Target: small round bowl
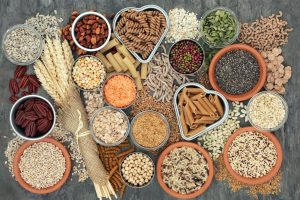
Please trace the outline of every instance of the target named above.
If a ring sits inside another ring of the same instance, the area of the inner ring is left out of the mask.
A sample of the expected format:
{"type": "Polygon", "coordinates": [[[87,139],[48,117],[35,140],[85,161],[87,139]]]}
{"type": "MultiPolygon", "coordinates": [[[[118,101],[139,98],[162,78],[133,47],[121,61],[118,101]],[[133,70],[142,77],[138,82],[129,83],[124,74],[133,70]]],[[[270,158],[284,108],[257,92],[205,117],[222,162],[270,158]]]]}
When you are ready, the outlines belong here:
{"type": "Polygon", "coordinates": [[[215,56],[213,58],[210,64],[208,74],[210,83],[214,90],[218,91],[219,92],[224,95],[226,99],[233,101],[244,101],[249,99],[261,90],[262,86],[263,87],[266,80],[267,72],[266,68],[266,64],[263,58],[260,53],[253,48],[247,45],[243,44],[234,44],[224,48],[217,52],[215,56]],[[236,50],[243,50],[248,52],[252,54],[256,59],[258,63],[260,72],[259,79],[255,86],[249,91],[243,94],[235,95],[234,95],[227,93],[220,88],[217,82],[215,74],[217,64],[220,58],[225,54],[229,52],[236,50]]]}
{"type": "Polygon", "coordinates": [[[157,150],[163,147],[167,142],[169,138],[170,134],[170,127],[168,122],[165,116],[158,112],[150,110],[146,110],[139,113],[135,116],[134,117],[131,122],[131,126],[130,137],[132,141],[135,145],[136,146],[141,149],[148,151],[152,151],[152,152],[157,150]],[[132,128],[134,124],[138,117],[148,112],[156,114],[161,117],[161,118],[164,122],[166,126],[167,130],[167,131],[166,135],[164,139],[158,146],[152,147],[145,147],[139,144],[136,140],[133,134],[132,128]]]}
{"type": "Polygon", "coordinates": [[[47,194],[55,191],[62,187],[63,184],[65,183],[69,176],[71,169],[71,159],[69,154],[67,150],[61,143],[54,139],[50,138],[45,138],[38,141],[28,141],[22,144],[20,148],[17,151],[14,158],[13,163],[13,171],[17,181],[24,189],[32,193],[39,194],[47,194]],[[19,163],[24,151],[30,146],[39,142],[48,142],[54,145],[60,149],[62,153],[65,158],[66,164],[66,169],[63,176],[61,180],[54,185],[50,187],[42,189],[37,189],[33,187],[24,181],[20,174],[19,163]]]}
{"type": "Polygon", "coordinates": [[[146,154],[141,152],[134,152],[129,154],[123,158],[119,165],[119,169],[122,181],[129,187],[134,188],[144,188],[150,185],[153,180],[155,176],[155,163],[154,165],[153,159],[146,154]],[[129,183],[123,178],[122,171],[122,165],[124,161],[128,156],[132,155],[133,154],[141,154],[146,156],[151,160],[153,167],[153,173],[152,177],[149,182],[144,185],[140,186],[135,186],[129,183]]]}
{"type": "Polygon", "coordinates": [[[76,45],[77,46],[85,51],[90,52],[94,52],[98,51],[104,47],[109,42],[111,35],[111,28],[110,24],[107,19],[106,17],[105,17],[101,14],[97,12],[89,11],[81,14],[76,18],[72,24],[71,31],[72,38],[74,42],[76,45]],[[105,42],[100,46],[94,49],[90,49],[82,46],[83,45],[80,45],[76,38],[75,33],[75,29],[77,22],[87,15],[95,15],[104,20],[107,26],[108,30],[108,35],[105,42]]]}
{"type": "Polygon", "coordinates": [[[270,132],[275,131],[279,129],[284,125],[287,120],[288,116],[288,106],[286,101],[282,96],[275,92],[271,91],[262,91],[264,92],[260,92],[253,96],[249,101],[247,107],[247,114],[250,124],[257,129],[261,130],[262,131],[268,131],[270,132]],[[253,121],[249,114],[249,107],[251,103],[252,103],[255,98],[263,94],[271,94],[277,97],[282,101],[285,111],[285,115],[281,123],[277,126],[273,128],[269,129],[267,129],[257,126],[253,121]]]}
{"type": "Polygon", "coordinates": [[[52,131],[55,126],[56,120],[56,113],[54,107],[50,102],[50,101],[43,97],[38,95],[27,95],[17,100],[13,105],[10,111],[10,124],[14,132],[20,137],[26,140],[30,140],[34,141],[39,140],[48,136],[52,131]],[[18,108],[20,104],[21,104],[25,101],[32,98],[38,98],[44,100],[50,107],[52,111],[53,117],[53,123],[51,127],[47,133],[38,137],[28,137],[24,134],[23,133],[22,129],[15,123],[15,116],[18,108]]]}
{"type": "Polygon", "coordinates": [[[231,10],[225,7],[219,6],[221,7],[216,7],[212,9],[206,11],[201,18],[200,25],[200,30],[202,34],[202,40],[211,48],[222,48],[235,42],[239,36],[240,32],[240,24],[235,13],[231,10]],[[218,10],[222,10],[226,11],[232,15],[236,24],[236,29],[234,37],[229,41],[226,43],[215,44],[211,44],[205,37],[205,33],[204,33],[202,24],[205,18],[209,16],[209,15],[218,10]]]}
{"type": "Polygon", "coordinates": [[[102,90],[103,98],[105,103],[110,106],[118,109],[126,109],[130,107],[135,101],[137,97],[138,94],[136,86],[135,81],[132,77],[124,73],[113,73],[107,77],[103,85],[102,90]],[[135,95],[135,99],[128,105],[124,107],[117,107],[113,105],[109,102],[106,100],[105,95],[105,86],[109,79],[110,79],[114,76],[118,76],[116,75],[122,75],[127,77],[131,79],[135,86],[135,91],[136,91],[135,95]]]}
{"type": "Polygon", "coordinates": [[[11,27],[4,33],[2,40],[2,49],[7,59],[11,62],[17,65],[29,65],[35,62],[41,55],[43,51],[44,43],[43,39],[40,33],[37,31],[31,26],[24,24],[19,24],[11,27]],[[9,56],[7,52],[4,44],[7,37],[11,32],[21,28],[26,29],[32,32],[38,37],[40,41],[39,50],[34,59],[30,61],[26,62],[23,63],[16,60],[15,60],[9,56]]]}
{"type": "Polygon", "coordinates": [[[223,156],[224,154],[224,159],[225,165],[230,174],[237,180],[245,184],[250,185],[257,185],[265,183],[269,181],[275,176],[276,176],[281,166],[283,158],[282,148],[280,143],[279,141],[272,133],[268,132],[264,132],[260,131],[253,127],[245,127],[239,129],[230,136],[225,145],[223,156]],[[263,135],[267,137],[275,146],[277,154],[277,159],[275,165],[271,171],[266,175],[262,177],[258,178],[253,178],[243,177],[233,170],[229,162],[228,154],[229,148],[234,139],[242,133],[245,132],[258,132],[263,135]]]}
{"type": "Polygon", "coordinates": [[[168,57],[169,58],[168,61],[171,67],[176,73],[184,75],[194,75],[198,72],[199,72],[201,68],[205,65],[205,52],[203,48],[196,40],[190,39],[183,39],[178,41],[174,43],[173,43],[169,50],[168,57]],[[198,48],[199,46],[201,50],[203,55],[203,59],[201,64],[197,70],[195,72],[191,73],[181,73],[176,70],[172,65],[170,61],[170,55],[172,48],[178,43],[183,41],[190,41],[196,44],[197,44],[198,48]]]}
{"type": "Polygon", "coordinates": [[[90,129],[93,137],[96,142],[101,145],[104,146],[110,147],[111,146],[116,146],[120,144],[126,139],[129,134],[130,130],[130,123],[128,117],[125,112],[120,109],[115,108],[110,106],[105,106],[95,111],[90,121],[90,129]],[[119,112],[122,113],[126,121],[127,125],[127,130],[123,137],[119,140],[114,143],[106,143],[96,136],[93,130],[93,124],[96,116],[100,113],[104,111],[105,110],[114,110],[119,112]]]}
{"type": "Polygon", "coordinates": [[[102,82],[100,82],[98,86],[92,89],[86,89],[82,88],[79,86],[77,84],[74,80],[73,77],[73,70],[75,65],[78,60],[85,57],[89,57],[95,59],[103,64],[104,69],[105,73],[105,75],[106,77],[106,69],[104,65],[101,60],[97,57],[92,55],[82,55],[84,56],[80,56],[75,60],[74,61],[71,68],[71,78],[74,85],[74,86],[80,90],[85,91],[94,91],[99,88],[100,88],[101,84],[105,81],[105,78],[104,79],[102,82]]]}
{"type": "Polygon", "coordinates": [[[164,191],[170,195],[178,199],[188,199],[195,198],[200,195],[204,193],[209,187],[210,186],[213,179],[214,173],[214,169],[213,162],[207,151],[203,148],[196,144],[191,142],[177,142],[167,147],[161,154],[157,162],[157,166],[156,170],[157,178],[158,182],[164,191]],[[180,194],[176,192],[171,189],[164,183],[162,175],[162,167],[163,161],[168,154],[174,149],[181,147],[189,147],[193,148],[199,152],[201,154],[202,154],[207,161],[209,169],[208,176],[207,180],[206,181],[200,189],[191,193],[187,194],[180,194]]]}

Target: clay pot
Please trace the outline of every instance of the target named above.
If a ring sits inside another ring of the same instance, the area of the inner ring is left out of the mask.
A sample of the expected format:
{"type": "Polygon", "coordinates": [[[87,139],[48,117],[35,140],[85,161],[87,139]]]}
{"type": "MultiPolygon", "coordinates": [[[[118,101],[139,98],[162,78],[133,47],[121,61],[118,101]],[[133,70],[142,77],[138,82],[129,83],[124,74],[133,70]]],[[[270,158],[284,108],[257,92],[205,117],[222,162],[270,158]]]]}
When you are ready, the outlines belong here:
{"type": "Polygon", "coordinates": [[[22,144],[20,148],[17,151],[14,158],[13,163],[13,171],[16,179],[21,186],[26,190],[32,193],[39,194],[45,194],[53,192],[57,190],[65,183],[69,176],[71,169],[71,159],[69,154],[66,148],[60,143],[56,140],[48,137],[37,141],[28,141],[22,144]],[[61,151],[66,161],[66,169],[62,178],[59,182],[52,186],[47,188],[41,189],[37,189],[33,187],[24,181],[20,174],[19,164],[21,156],[22,156],[25,149],[34,144],[40,142],[48,142],[58,147],[61,151]]]}
{"type": "Polygon", "coordinates": [[[233,101],[243,101],[249,99],[261,90],[261,89],[264,85],[266,80],[267,72],[266,65],[264,60],[260,53],[253,48],[247,45],[243,44],[233,44],[222,49],[216,53],[216,54],[211,61],[208,74],[209,74],[209,79],[211,86],[212,84],[213,89],[219,92],[224,95],[226,99],[233,101]],[[242,50],[247,51],[253,55],[256,59],[258,63],[259,67],[260,73],[259,79],[256,85],[249,91],[243,94],[237,95],[228,94],[220,88],[218,84],[215,76],[215,72],[217,63],[219,60],[224,54],[234,50],[242,50]]]}
{"type": "Polygon", "coordinates": [[[269,181],[275,176],[276,176],[281,166],[283,158],[282,148],[280,143],[278,139],[272,133],[268,132],[264,132],[256,129],[257,128],[251,127],[245,127],[239,129],[230,136],[225,145],[224,150],[224,159],[225,165],[230,174],[237,180],[245,184],[250,185],[257,185],[265,183],[269,181]],[[262,177],[257,178],[253,178],[243,177],[233,170],[229,162],[228,153],[229,148],[234,139],[239,135],[245,132],[257,132],[267,137],[275,146],[277,154],[277,159],[275,164],[272,170],[266,175],[262,177]]]}
{"type": "Polygon", "coordinates": [[[156,175],[157,173],[157,179],[160,185],[165,192],[174,197],[180,199],[189,199],[194,198],[200,195],[206,191],[209,187],[211,184],[213,177],[214,173],[214,169],[213,162],[207,151],[203,148],[196,144],[191,142],[178,142],[171,145],[164,150],[161,154],[157,162],[156,175]],[[193,148],[203,155],[206,160],[207,160],[209,169],[208,176],[207,180],[206,181],[200,189],[191,193],[187,194],[180,194],[176,192],[171,189],[165,184],[163,180],[161,170],[162,172],[162,164],[164,159],[170,152],[172,150],[179,147],[189,147],[193,148]]]}

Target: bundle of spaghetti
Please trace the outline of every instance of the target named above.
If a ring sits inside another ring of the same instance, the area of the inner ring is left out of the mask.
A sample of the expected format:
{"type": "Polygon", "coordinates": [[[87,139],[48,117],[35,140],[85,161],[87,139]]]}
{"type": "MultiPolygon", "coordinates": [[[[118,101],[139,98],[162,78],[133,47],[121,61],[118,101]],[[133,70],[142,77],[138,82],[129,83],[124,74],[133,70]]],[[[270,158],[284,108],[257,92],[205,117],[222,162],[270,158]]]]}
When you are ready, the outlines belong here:
{"type": "Polygon", "coordinates": [[[175,84],[176,82],[179,86],[180,85],[186,82],[189,82],[189,78],[187,76],[179,74],[173,71],[168,61],[168,56],[166,53],[166,49],[164,46],[160,46],[164,49],[162,53],[156,53],[152,60],[150,62],[148,66],[148,76],[144,83],[147,87],[151,90],[153,97],[159,101],[166,102],[171,102],[173,97],[173,95],[177,87],[175,84]]]}
{"type": "Polygon", "coordinates": [[[116,31],[122,40],[125,45],[128,49],[140,54],[145,59],[148,57],[159,40],[161,36],[165,31],[167,25],[165,17],[160,11],[136,11],[131,9],[122,13],[120,19],[117,23],[115,31],[116,31]]]}
{"type": "Polygon", "coordinates": [[[98,146],[99,152],[99,156],[104,165],[104,167],[109,173],[109,179],[112,184],[113,188],[119,193],[119,197],[121,200],[125,190],[125,185],[122,179],[121,175],[119,171],[119,167],[120,163],[124,158],[126,156],[134,151],[134,149],[130,144],[128,140],[127,138],[126,140],[119,145],[118,146],[110,147],[98,146]]]}
{"type": "Polygon", "coordinates": [[[243,23],[241,27],[240,35],[238,40],[243,43],[248,44],[260,51],[269,51],[282,45],[286,44],[288,41],[288,36],[289,32],[293,31],[293,28],[286,28],[288,22],[282,19],[281,20],[282,14],[280,10],[278,15],[271,14],[271,16],[264,18],[266,17],[261,16],[261,18],[252,23],[243,23]]]}

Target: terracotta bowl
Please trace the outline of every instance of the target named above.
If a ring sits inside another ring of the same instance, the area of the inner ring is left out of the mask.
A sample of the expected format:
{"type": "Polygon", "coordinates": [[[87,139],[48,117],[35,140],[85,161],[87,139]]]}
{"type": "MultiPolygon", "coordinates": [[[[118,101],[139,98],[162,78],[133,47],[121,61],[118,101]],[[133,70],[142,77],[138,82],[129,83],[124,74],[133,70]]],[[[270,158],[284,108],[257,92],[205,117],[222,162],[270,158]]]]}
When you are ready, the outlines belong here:
{"type": "Polygon", "coordinates": [[[213,162],[207,151],[203,148],[196,144],[191,142],[178,142],[171,145],[164,150],[161,154],[157,162],[157,166],[156,171],[158,181],[163,190],[170,195],[176,198],[181,199],[189,199],[194,198],[200,195],[206,191],[209,187],[211,184],[214,174],[214,169],[213,162]],[[202,187],[198,190],[188,194],[180,194],[176,192],[171,189],[165,184],[163,180],[161,170],[162,172],[162,164],[164,159],[170,152],[172,150],[179,147],[184,147],[182,146],[188,147],[192,147],[204,156],[208,163],[209,171],[208,177],[206,181],[202,187]]]}
{"type": "Polygon", "coordinates": [[[225,165],[230,174],[237,180],[245,184],[250,185],[257,185],[265,183],[269,181],[275,176],[276,176],[281,166],[283,158],[282,148],[280,143],[279,141],[272,133],[268,132],[264,132],[256,129],[257,128],[251,127],[245,127],[239,129],[230,136],[224,148],[224,159],[225,165]],[[277,154],[277,159],[275,164],[272,170],[266,175],[262,177],[258,178],[252,178],[244,177],[235,172],[232,168],[229,162],[228,153],[229,148],[234,139],[239,135],[244,132],[249,132],[247,131],[254,132],[258,132],[267,137],[275,146],[277,154]]]}
{"type": "Polygon", "coordinates": [[[21,145],[21,146],[17,151],[13,161],[13,171],[17,181],[23,188],[32,193],[39,194],[45,194],[53,192],[57,190],[65,183],[69,176],[71,169],[71,159],[69,154],[66,148],[60,143],[54,139],[48,137],[37,141],[28,141],[21,145]],[[37,189],[33,187],[24,181],[21,176],[20,173],[19,165],[20,159],[23,154],[24,150],[35,143],[39,143],[37,142],[48,142],[56,146],[61,150],[63,155],[64,155],[66,162],[66,169],[62,178],[59,182],[52,186],[47,188],[41,189],[37,189]]]}
{"type": "Polygon", "coordinates": [[[216,54],[211,61],[209,68],[209,79],[211,86],[212,84],[213,89],[219,92],[225,96],[228,100],[235,101],[243,101],[249,99],[261,90],[265,83],[266,79],[267,70],[266,69],[266,64],[263,58],[258,51],[257,51],[253,48],[247,45],[243,44],[233,44],[222,49],[216,53],[216,54]],[[259,79],[256,85],[249,91],[243,94],[238,95],[234,95],[227,93],[220,88],[217,82],[215,74],[216,67],[217,63],[219,60],[224,54],[234,50],[242,50],[247,51],[253,55],[256,59],[259,65],[260,73],[259,79]]]}

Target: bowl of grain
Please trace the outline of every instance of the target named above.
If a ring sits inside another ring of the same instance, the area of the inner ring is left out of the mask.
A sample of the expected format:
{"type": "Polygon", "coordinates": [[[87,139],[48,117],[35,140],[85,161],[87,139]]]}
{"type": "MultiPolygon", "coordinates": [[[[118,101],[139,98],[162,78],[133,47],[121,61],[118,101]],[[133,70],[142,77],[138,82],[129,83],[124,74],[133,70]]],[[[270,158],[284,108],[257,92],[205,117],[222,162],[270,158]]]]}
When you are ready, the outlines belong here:
{"type": "Polygon", "coordinates": [[[71,69],[71,73],[73,82],[76,87],[81,90],[86,91],[91,91],[95,90],[100,87],[100,86],[104,81],[106,76],[106,72],[105,67],[102,62],[98,57],[90,55],[85,55],[77,58],[74,62],[71,69]]]}
{"type": "Polygon", "coordinates": [[[203,148],[198,145],[191,142],[178,142],[171,145],[164,150],[161,154],[157,162],[157,166],[156,171],[158,181],[163,190],[170,195],[178,199],[188,199],[195,198],[204,193],[208,189],[211,184],[213,178],[214,172],[213,162],[207,151],[203,148]]]}
{"type": "Polygon", "coordinates": [[[155,111],[149,110],[138,113],[132,120],[131,123],[130,139],[131,138],[133,142],[138,148],[149,151],[154,151],[159,149],[164,146],[167,142],[170,134],[170,129],[169,124],[167,120],[162,114],[155,111]]]}
{"type": "Polygon", "coordinates": [[[150,185],[154,178],[155,174],[155,166],[153,161],[147,154],[140,152],[134,152],[132,153],[127,155],[120,163],[119,169],[120,171],[121,177],[124,183],[128,186],[132,188],[143,188],[149,185],[150,185]]]}
{"type": "Polygon", "coordinates": [[[38,141],[28,141],[22,144],[20,148],[16,152],[13,162],[13,171],[17,181],[23,188],[32,193],[39,194],[47,194],[55,191],[59,189],[65,183],[69,176],[71,169],[71,159],[69,154],[66,148],[62,144],[55,140],[51,138],[45,138],[38,141]]]}
{"type": "Polygon", "coordinates": [[[4,34],[2,40],[2,48],[5,55],[8,60],[17,65],[29,65],[35,62],[41,55],[43,51],[44,42],[42,37],[39,32],[38,32],[32,27],[28,25],[24,24],[19,24],[9,28],[4,34]]]}
{"type": "Polygon", "coordinates": [[[250,185],[257,185],[265,183],[271,180],[275,176],[276,176],[281,166],[283,158],[282,148],[279,141],[272,133],[260,131],[253,127],[245,127],[239,129],[230,136],[225,145],[224,150],[224,159],[225,165],[230,174],[237,180],[245,184],[250,185]]]}
{"type": "Polygon", "coordinates": [[[222,49],[216,53],[211,62],[209,68],[209,79],[210,83],[214,90],[218,91],[226,97],[226,99],[233,101],[243,101],[249,99],[261,90],[266,80],[266,65],[264,60],[260,53],[253,48],[247,45],[243,44],[233,44],[222,49]]]}
{"type": "Polygon", "coordinates": [[[269,91],[265,91],[258,93],[249,100],[247,107],[247,114],[249,121],[253,127],[263,131],[273,131],[277,130],[282,127],[285,123],[288,117],[288,107],[285,99],[280,95],[275,92],[269,91]]]}
{"type": "Polygon", "coordinates": [[[124,111],[120,109],[115,108],[108,106],[99,109],[95,111],[91,119],[90,124],[90,129],[94,139],[96,142],[103,146],[116,146],[122,143],[127,137],[130,131],[130,123],[128,118],[124,111]]]}

